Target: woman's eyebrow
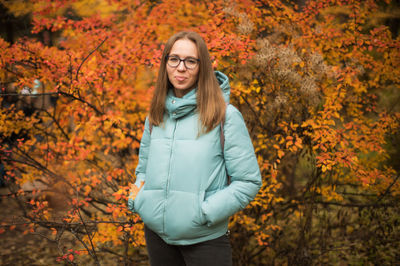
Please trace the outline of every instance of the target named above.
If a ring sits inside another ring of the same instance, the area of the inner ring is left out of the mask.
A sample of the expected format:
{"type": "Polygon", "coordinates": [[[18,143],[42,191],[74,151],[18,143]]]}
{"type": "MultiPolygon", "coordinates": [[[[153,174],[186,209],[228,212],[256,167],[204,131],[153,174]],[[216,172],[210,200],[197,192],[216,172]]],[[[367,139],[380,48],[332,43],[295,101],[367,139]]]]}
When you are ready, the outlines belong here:
{"type": "Polygon", "coordinates": [[[168,56],[176,56],[180,58],[180,59],[184,59],[189,58],[198,59],[196,57],[192,56],[181,57],[177,54],[173,53],[168,56]]]}

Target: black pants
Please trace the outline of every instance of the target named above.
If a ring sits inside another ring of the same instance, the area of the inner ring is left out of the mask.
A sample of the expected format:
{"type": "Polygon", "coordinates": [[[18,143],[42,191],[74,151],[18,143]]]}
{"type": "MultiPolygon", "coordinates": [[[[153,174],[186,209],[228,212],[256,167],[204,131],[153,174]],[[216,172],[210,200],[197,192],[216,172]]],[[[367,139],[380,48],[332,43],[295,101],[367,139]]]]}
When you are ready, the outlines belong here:
{"type": "Polygon", "coordinates": [[[218,238],[211,240],[191,245],[170,245],[166,243],[155,233],[145,226],[145,238],[151,266],[208,266],[232,266],[232,252],[228,236],[224,234],[224,235],[218,238]]]}

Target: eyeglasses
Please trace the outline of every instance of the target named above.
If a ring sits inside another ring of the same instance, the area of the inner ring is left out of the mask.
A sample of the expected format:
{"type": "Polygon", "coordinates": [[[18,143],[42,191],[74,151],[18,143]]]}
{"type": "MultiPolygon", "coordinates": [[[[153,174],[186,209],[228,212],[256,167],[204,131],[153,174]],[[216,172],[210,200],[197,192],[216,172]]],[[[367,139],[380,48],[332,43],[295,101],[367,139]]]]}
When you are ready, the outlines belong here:
{"type": "Polygon", "coordinates": [[[183,61],[185,68],[192,70],[192,69],[196,68],[200,60],[196,58],[188,57],[184,59],[181,59],[177,56],[167,56],[166,59],[167,59],[167,63],[170,67],[174,68],[178,67],[181,62],[182,61],[183,61]]]}

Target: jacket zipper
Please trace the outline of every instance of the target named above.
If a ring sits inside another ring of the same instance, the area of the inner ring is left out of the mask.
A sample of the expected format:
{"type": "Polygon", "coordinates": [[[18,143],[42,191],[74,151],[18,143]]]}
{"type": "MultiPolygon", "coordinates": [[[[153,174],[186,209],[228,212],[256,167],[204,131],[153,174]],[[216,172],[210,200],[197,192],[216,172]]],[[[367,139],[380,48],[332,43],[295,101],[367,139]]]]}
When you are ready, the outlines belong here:
{"type": "Polygon", "coordinates": [[[178,120],[176,120],[174,126],[172,138],[172,142],[171,147],[169,161],[169,166],[167,180],[165,194],[165,201],[163,215],[163,230],[164,234],[166,233],[165,229],[166,221],[166,214],[165,216],[167,202],[168,198],[169,190],[169,186],[171,175],[171,167],[173,160],[173,152],[175,141],[175,134],[178,122],[178,120]]]}

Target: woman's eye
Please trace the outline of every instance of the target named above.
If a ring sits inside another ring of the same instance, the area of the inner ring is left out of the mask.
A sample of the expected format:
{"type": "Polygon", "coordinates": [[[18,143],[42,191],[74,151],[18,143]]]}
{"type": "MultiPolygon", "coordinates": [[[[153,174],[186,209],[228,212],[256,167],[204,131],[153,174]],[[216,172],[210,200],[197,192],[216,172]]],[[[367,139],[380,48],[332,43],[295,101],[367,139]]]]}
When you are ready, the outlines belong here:
{"type": "Polygon", "coordinates": [[[180,60],[174,57],[172,57],[168,59],[170,60],[168,61],[175,63],[179,61],[180,60]]]}
{"type": "Polygon", "coordinates": [[[187,62],[190,64],[195,64],[198,62],[194,59],[187,59],[187,62]]]}

